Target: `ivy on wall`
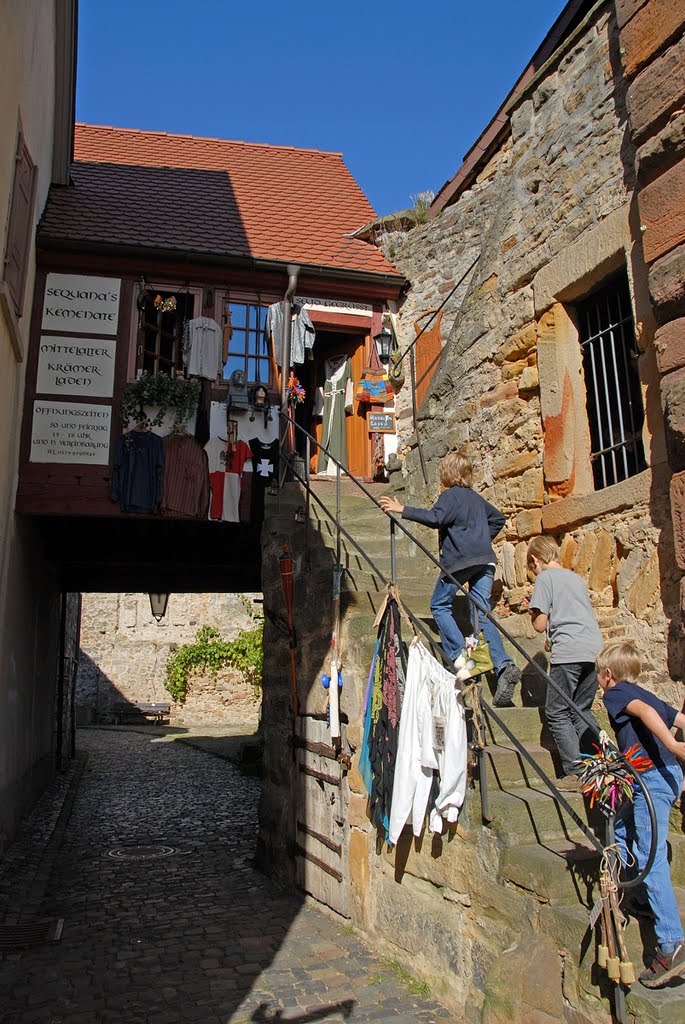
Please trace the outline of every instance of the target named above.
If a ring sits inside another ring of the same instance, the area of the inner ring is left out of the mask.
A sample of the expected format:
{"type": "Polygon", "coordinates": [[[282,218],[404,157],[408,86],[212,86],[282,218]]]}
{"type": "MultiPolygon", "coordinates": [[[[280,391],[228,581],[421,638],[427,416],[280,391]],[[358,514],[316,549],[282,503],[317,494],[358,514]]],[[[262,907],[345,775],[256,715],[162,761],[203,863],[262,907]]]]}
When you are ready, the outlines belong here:
{"type": "Polygon", "coordinates": [[[163,374],[151,375],[144,371],[138,378],[125,384],[123,391],[122,410],[124,422],[143,422],[149,427],[160,426],[168,409],[175,410],[175,425],[185,425],[197,410],[201,384],[200,379],[177,379],[163,374]],[[148,417],[144,412],[145,405],[157,408],[154,417],[148,417]]]}
{"type": "Polygon", "coordinates": [[[183,704],[186,700],[190,675],[194,672],[208,671],[214,679],[221,668],[232,667],[241,671],[248,682],[252,683],[255,699],[259,696],[263,664],[262,625],[251,630],[242,631],[233,641],[226,641],[215,627],[203,626],[197,632],[194,641],[182,645],[170,653],[166,664],[164,685],[176,703],[183,704]]]}

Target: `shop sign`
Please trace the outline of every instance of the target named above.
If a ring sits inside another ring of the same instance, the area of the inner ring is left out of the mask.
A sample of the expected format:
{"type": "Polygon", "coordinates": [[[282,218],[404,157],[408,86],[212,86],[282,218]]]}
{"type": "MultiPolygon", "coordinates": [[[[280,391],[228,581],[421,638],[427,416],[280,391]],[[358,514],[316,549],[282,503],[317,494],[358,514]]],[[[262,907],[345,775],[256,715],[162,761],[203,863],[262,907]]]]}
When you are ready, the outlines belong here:
{"type": "Polygon", "coordinates": [[[44,336],[40,340],[40,345],[36,387],[36,393],[89,397],[109,397],[113,396],[116,339],[104,339],[93,340],[81,338],[44,336]]]}
{"type": "Polygon", "coordinates": [[[333,298],[295,297],[294,302],[312,311],[347,314],[358,316],[365,316],[371,318],[373,314],[373,310],[371,304],[358,303],[337,298],[333,298]]]}
{"type": "Polygon", "coordinates": [[[42,314],[42,330],[112,335],[117,334],[121,279],[50,273],[47,277],[42,314]]]}
{"type": "Polygon", "coordinates": [[[42,462],[105,465],[109,462],[111,419],[111,406],[74,403],[52,403],[38,400],[34,402],[30,462],[42,462]]]}
{"type": "Polygon", "coordinates": [[[396,429],[395,413],[388,413],[372,412],[368,414],[367,420],[368,430],[373,433],[394,433],[396,429]]]}

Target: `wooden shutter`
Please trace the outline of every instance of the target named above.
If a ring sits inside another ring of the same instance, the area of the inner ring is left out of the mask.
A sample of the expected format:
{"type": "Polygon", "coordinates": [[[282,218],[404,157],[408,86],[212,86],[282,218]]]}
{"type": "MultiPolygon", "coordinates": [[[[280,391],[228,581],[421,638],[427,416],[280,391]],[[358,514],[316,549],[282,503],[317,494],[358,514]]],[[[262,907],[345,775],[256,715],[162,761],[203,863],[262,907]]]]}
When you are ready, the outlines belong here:
{"type": "Polygon", "coordinates": [[[22,315],[32,227],[36,177],[36,170],[23,137],[20,133],[17,148],[4,267],[4,277],[18,317],[22,315]]]}

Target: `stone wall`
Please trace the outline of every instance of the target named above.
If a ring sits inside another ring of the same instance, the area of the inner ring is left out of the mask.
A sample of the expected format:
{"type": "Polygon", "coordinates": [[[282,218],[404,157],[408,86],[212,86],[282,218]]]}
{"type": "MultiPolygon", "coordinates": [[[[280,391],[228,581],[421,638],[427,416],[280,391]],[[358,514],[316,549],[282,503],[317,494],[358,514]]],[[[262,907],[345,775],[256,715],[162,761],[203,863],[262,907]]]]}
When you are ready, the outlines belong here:
{"type": "MultiPolygon", "coordinates": [[[[476,265],[444,309],[442,358],[419,415],[418,430],[427,467],[427,483],[423,478],[410,417],[408,387],[399,394],[401,480],[409,504],[431,504],[438,495],[438,460],[450,450],[462,449],[475,461],[478,491],[503,510],[508,520],[498,548],[503,594],[498,610],[510,631],[532,653],[538,649],[522,605],[532,586],[524,560],[527,540],[540,532],[551,533],[563,544],[564,564],[584,575],[605,637],[632,634],[646,653],[647,682],[672,700],[682,701],[682,687],[671,680],[685,675],[685,650],[680,623],[678,586],[681,572],[676,566],[669,503],[669,479],[657,361],[677,359],[674,324],[658,349],[653,342],[656,328],[640,232],[634,215],[635,145],[626,128],[626,91],[619,55],[619,29],[610,4],[600,6],[519,95],[510,113],[511,132],[472,185],[434,219],[412,230],[382,236],[380,245],[412,283],[399,317],[402,345],[413,338],[413,321],[419,313],[438,306],[475,259],[476,265]],[[645,414],[643,438],[649,468],[642,474],[599,491],[594,490],[580,348],[572,317],[573,303],[623,265],[627,270],[633,300],[645,414]]],[[[669,180],[667,194],[673,196],[681,186],[669,180]]],[[[655,241],[648,251],[662,252],[655,241]]]]}
{"type": "MultiPolygon", "coordinates": [[[[164,686],[165,665],[170,652],[180,645],[192,641],[201,625],[214,625],[226,640],[232,640],[242,631],[254,628],[258,607],[254,603],[255,595],[219,594],[170,594],[166,616],[158,624],[151,614],[148,594],[83,594],[81,648],[76,687],[76,708],[78,720],[83,723],[111,719],[112,704],[124,700],[134,703],[171,702],[171,698],[164,686]]],[[[256,726],[259,716],[259,703],[250,684],[246,683],[239,672],[224,669],[216,677],[196,675],[192,678],[186,703],[172,708],[172,723],[191,725],[230,723],[256,726]]]]}

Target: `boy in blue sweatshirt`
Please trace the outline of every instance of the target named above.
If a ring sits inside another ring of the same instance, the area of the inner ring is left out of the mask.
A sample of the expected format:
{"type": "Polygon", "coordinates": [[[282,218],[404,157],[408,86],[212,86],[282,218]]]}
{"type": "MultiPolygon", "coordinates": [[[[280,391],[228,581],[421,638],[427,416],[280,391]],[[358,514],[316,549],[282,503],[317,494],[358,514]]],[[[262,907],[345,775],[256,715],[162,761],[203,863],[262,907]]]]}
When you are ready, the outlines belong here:
{"type": "MultiPolygon", "coordinates": [[[[442,459],[440,465],[440,480],[443,490],[433,507],[427,510],[403,505],[396,499],[385,496],[378,500],[385,511],[400,514],[402,518],[439,530],[440,563],[443,570],[453,575],[462,585],[468,583],[469,593],[485,608],[490,609],[490,599],[496,564],[492,541],[505,525],[505,516],[472,489],[473,469],[470,459],[454,451],[442,459]]],[[[482,630],[499,680],[493,701],[496,706],[511,706],[514,687],[521,679],[521,673],[504,649],[499,632],[492,622],[471,606],[474,635],[482,630]]],[[[454,662],[464,650],[465,639],[454,618],[452,610],[458,586],[441,575],[437,582],[431,599],[430,608],[439,631],[444,653],[454,662]]]]}
{"type": "MultiPolygon", "coordinates": [[[[619,640],[604,646],[598,654],[595,663],[604,702],[620,749],[624,754],[636,745],[640,754],[651,762],[652,767],[640,774],[651,796],[656,815],[658,835],[655,860],[644,881],[644,887],[654,918],[654,928],[659,945],[652,963],[638,978],[648,988],[659,988],[675,977],[685,976],[685,946],[683,930],[671,879],[667,853],[667,839],[671,806],[679,799],[683,786],[683,771],[681,763],[685,761],[685,743],[676,740],[671,728],[685,729],[685,715],[637,684],[642,665],[636,645],[631,640],[619,640]]],[[[639,872],[646,863],[651,843],[651,823],[642,789],[637,787],[632,801],[625,801],[616,819],[615,833],[624,865],[634,862],[639,872]]]]}

